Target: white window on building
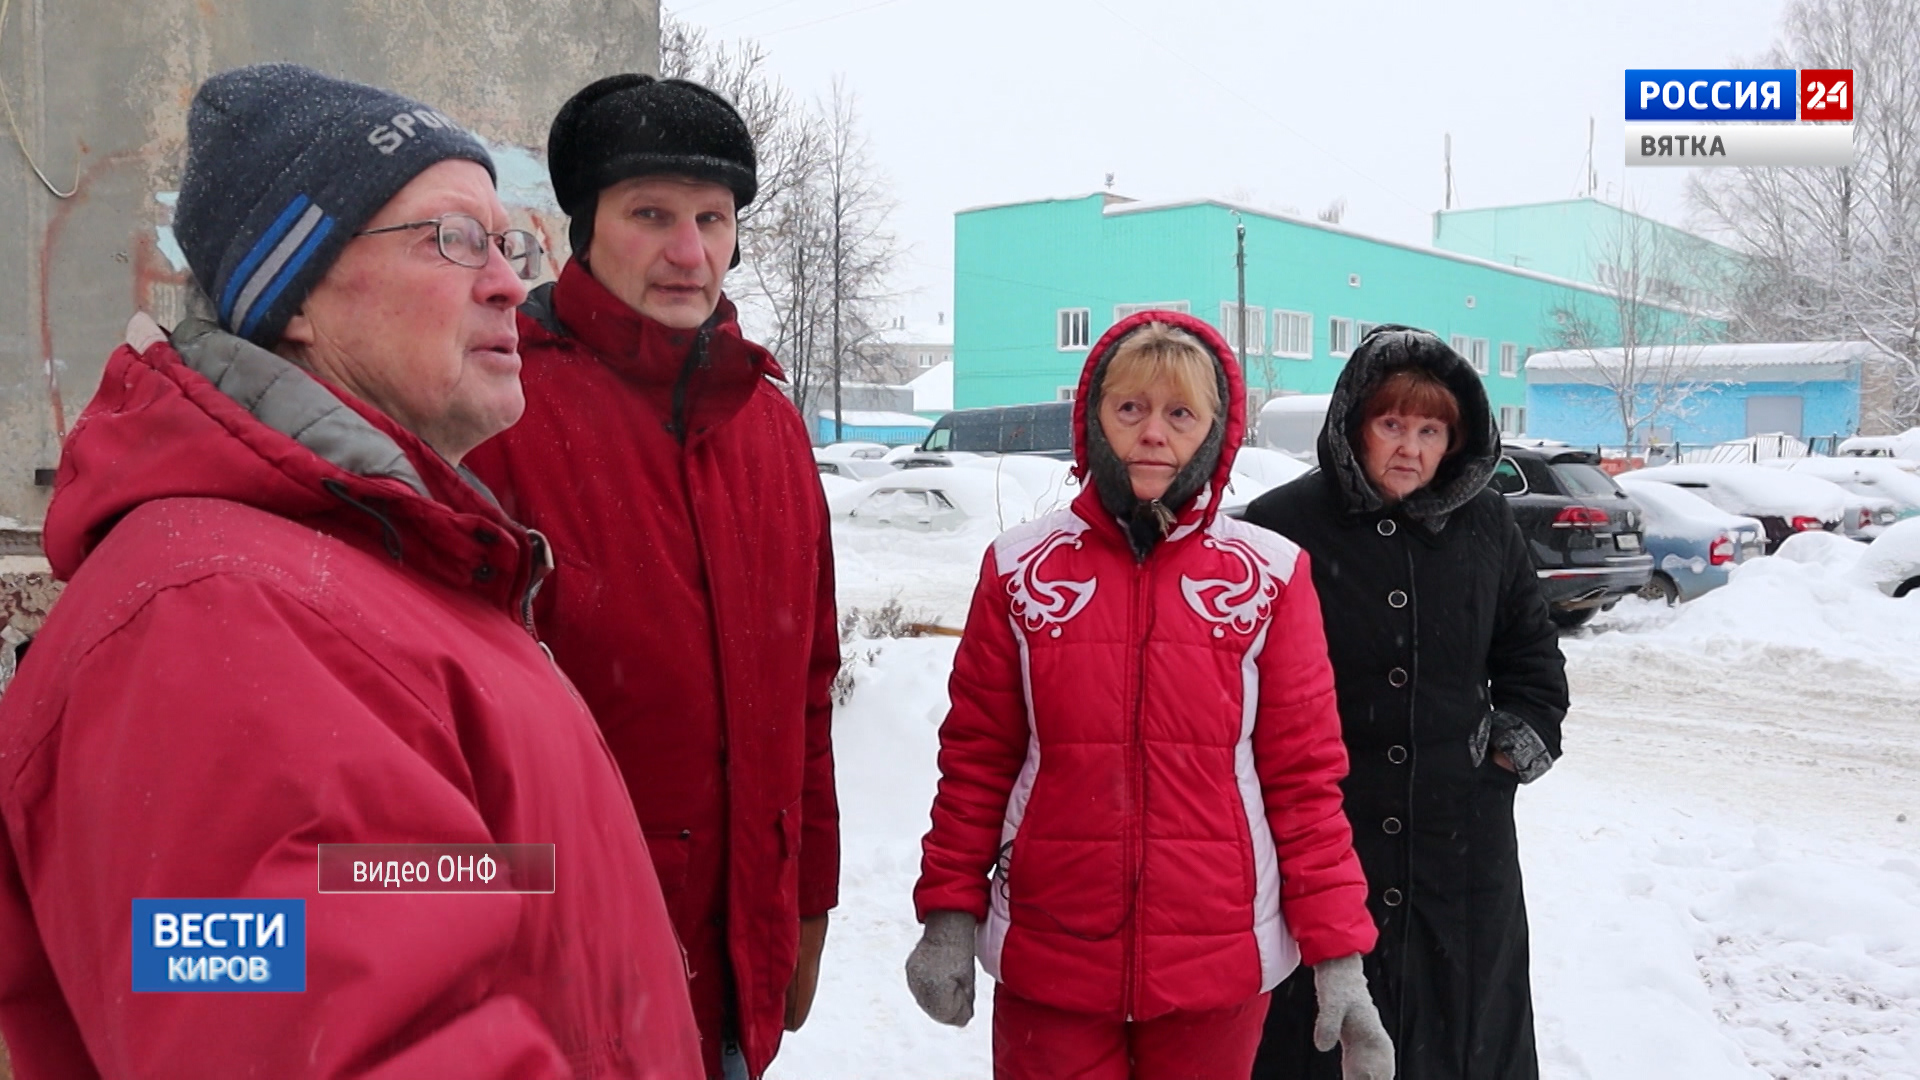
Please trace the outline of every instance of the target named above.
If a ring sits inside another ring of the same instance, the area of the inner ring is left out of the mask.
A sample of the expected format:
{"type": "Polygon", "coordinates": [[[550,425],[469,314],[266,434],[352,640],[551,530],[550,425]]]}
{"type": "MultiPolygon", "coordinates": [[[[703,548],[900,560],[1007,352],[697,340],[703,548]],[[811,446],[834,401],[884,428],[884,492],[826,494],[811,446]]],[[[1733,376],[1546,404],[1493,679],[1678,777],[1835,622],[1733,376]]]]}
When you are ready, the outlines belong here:
{"type": "Polygon", "coordinates": [[[1355,338],[1354,338],[1356,346],[1360,343],[1365,341],[1367,335],[1377,328],[1380,324],[1363,321],[1356,322],[1355,338]]]}
{"type": "Polygon", "coordinates": [[[1507,377],[1516,377],[1518,373],[1518,347],[1515,343],[1503,342],[1500,347],[1500,375],[1507,377]]]}
{"type": "Polygon", "coordinates": [[[1117,304],[1114,308],[1114,319],[1116,323],[1132,315],[1145,311],[1165,311],[1185,314],[1190,312],[1190,305],[1187,300],[1131,304],[1117,304]]]}
{"type": "Polygon", "coordinates": [[[1274,344],[1273,355],[1278,357],[1300,359],[1311,359],[1313,355],[1312,330],[1312,317],[1310,313],[1280,310],[1275,312],[1274,344]]]}
{"type": "Polygon", "coordinates": [[[1350,354],[1354,345],[1354,323],[1351,319],[1332,317],[1329,323],[1329,351],[1332,356],[1343,357],[1350,354]]]}
{"type": "Polygon", "coordinates": [[[1463,358],[1467,358],[1469,350],[1469,338],[1465,335],[1456,334],[1449,337],[1449,346],[1463,358]]]}
{"type": "Polygon", "coordinates": [[[1508,406],[1501,406],[1499,410],[1499,426],[1501,434],[1505,436],[1518,436],[1525,434],[1525,417],[1526,411],[1524,407],[1508,406]]]}
{"type": "Polygon", "coordinates": [[[1058,386],[1056,400],[1061,401],[1070,402],[1075,400],[1077,395],[1077,386],[1072,385],[1058,386]]]}
{"type": "Polygon", "coordinates": [[[919,367],[923,369],[930,368],[934,366],[935,355],[931,353],[923,353],[919,354],[919,367]]]}
{"type": "MultiPolygon", "coordinates": [[[[1248,338],[1245,351],[1249,355],[1260,355],[1264,353],[1264,335],[1266,311],[1264,307],[1250,305],[1246,308],[1245,323],[1248,338]]],[[[1240,348],[1239,334],[1241,325],[1238,306],[1229,302],[1222,302],[1220,321],[1223,334],[1231,348],[1238,352],[1240,348]]]]}
{"type": "Polygon", "coordinates": [[[1487,374],[1489,370],[1488,364],[1489,356],[1489,340],[1484,338],[1475,338],[1471,340],[1467,357],[1474,370],[1481,375],[1487,374]]]}
{"type": "Polygon", "coordinates": [[[1060,309],[1057,315],[1057,348],[1062,351],[1085,350],[1090,347],[1090,309],[1082,308],[1060,309]]]}

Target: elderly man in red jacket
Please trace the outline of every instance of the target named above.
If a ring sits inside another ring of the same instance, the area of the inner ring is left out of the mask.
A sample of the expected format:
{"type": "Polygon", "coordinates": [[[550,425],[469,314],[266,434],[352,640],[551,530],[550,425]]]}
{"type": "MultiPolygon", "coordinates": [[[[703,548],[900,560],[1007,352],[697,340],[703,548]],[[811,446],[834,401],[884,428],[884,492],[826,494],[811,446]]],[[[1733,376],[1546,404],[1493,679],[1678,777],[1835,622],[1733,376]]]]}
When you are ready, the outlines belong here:
{"type": "Polygon", "coordinates": [[[539,266],[539,248],[509,225],[483,144],[442,114],[389,92],[278,63],[216,75],[194,97],[174,229],[208,310],[168,331],[139,314],[65,445],[44,535],[49,562],[68,587],[0,703],[0,1026],[19,1077],[408,1077],[700,1079],[700,1044],[668,913],[634,813],[592,716],[540,647],[524,609],[551,562],[543,539],[511,521],[458,466],[469,449],[514,422],[522,408],[515,312],[539,266]],[[423,867],[437,845],[554,845],[551,889],[478,893],[467,883],[357,895],[322,868],[325,844],[406,844],[423,867]],[[241,908],[236,916],[183,914],[168,945],[219,947],[142,986],[147,943],[161,947],[161,920],[129,914],[164,901],[241,908]],[[304,959],[246,957],[248,976],[287,975],[288,985],[251,987],[234,978],[257,904],[283,904],[279,928],[304,959]],[[230,975],[210,988],[188,963],[230,975]]]}
{"type": "Polygon", "coordinates": [[[695,83],[621,74],[588,85],[560,110],[547,147],[554,190],[570,218],[574,255],[554,285],[536,291],[520,313],[527,411],[519,426],[477,450],[470,461],[512,514],[554,537],[560,564],[535,606],[542,636],[587,699],[624,774],[683,943],[710,1077],[759,1077],[810,1008],[830,909],[837,903],[838,821],[831,752],[829,687],[839,665],[829,523],[803,420],[771,382],[784,376],[768,351],[744,339],[721,284],[737,255],[736,213],[756,196],[755,148],[744,122],[724,99],[695,83]]]}

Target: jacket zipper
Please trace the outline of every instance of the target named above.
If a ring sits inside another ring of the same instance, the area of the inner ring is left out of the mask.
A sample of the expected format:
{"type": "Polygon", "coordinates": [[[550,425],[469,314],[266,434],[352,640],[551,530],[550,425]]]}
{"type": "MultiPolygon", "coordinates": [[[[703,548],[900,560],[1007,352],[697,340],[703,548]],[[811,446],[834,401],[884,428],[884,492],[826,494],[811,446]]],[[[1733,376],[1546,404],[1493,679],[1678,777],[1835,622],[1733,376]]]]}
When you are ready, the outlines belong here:
{"type": "Polygon", "coordinates": [[[1131,805],[1126,824],[1125,879],[1125,935],[1123,947],[1123,1011],[1128,1020],[1132,1020],[1139,977],[1140,949],[1138,924],[1139,894],[1143,886],[1145,788],[1142,734],[1148,642],[1153,622],[1152,607],[1151,570],[1144,560],[1137,563],[1133,584],[1133,623],[1138,629],[1138,647],[1135,659],[1135,681],[1126,758],[1126,769],[1131,805]]]}

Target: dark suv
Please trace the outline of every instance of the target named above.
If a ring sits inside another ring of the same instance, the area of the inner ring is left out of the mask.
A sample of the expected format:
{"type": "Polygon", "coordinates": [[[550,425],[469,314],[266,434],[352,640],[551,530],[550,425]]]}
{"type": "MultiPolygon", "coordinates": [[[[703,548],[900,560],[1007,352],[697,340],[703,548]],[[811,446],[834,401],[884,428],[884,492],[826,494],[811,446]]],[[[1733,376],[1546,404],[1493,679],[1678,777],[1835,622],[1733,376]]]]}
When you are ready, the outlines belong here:
{"type": "Polygon", "coordinates": [[[1647,584],[1655,567],[1643,544],[1643,515],[1639,507],[1599,466],[1599,458],[1590,452],[1568,449],[1507,446],[1488,486],[1505,496],[1528,543],[1532,562],[1555,623],[1564,628],[1574,628],[1647,584]]]}

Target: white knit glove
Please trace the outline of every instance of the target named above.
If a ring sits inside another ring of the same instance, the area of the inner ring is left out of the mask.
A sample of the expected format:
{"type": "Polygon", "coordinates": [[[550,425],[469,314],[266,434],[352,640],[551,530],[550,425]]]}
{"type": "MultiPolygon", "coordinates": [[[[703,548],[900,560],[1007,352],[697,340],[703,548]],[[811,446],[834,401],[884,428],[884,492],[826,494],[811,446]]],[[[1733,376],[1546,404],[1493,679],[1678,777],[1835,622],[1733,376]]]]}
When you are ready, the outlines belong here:
{"type": "Polygon", "coordinates": [[[1361,957],[1356,953],[1314,964],[1315,986],[1318,1008],[1314,1031],[1314,1045],[1322,1052],[1341,1046],[1343,1080],[1392,1080],[1395,1073],[1394,1050],[1369,991],[1363,971],[1361,957]]]}

